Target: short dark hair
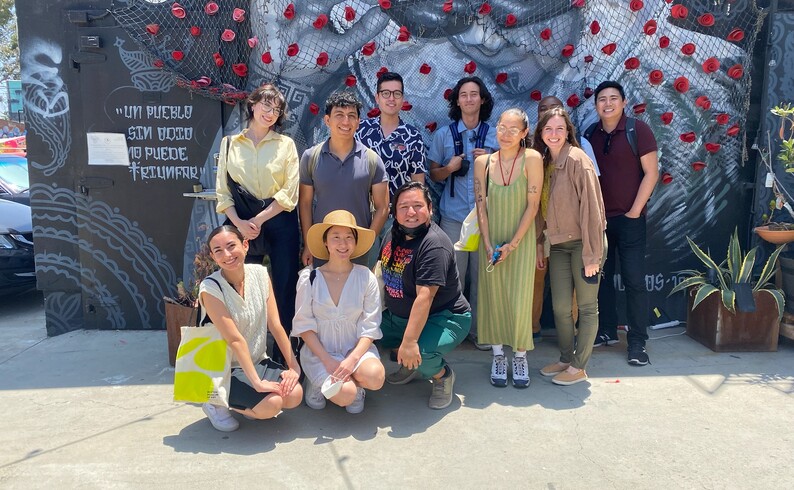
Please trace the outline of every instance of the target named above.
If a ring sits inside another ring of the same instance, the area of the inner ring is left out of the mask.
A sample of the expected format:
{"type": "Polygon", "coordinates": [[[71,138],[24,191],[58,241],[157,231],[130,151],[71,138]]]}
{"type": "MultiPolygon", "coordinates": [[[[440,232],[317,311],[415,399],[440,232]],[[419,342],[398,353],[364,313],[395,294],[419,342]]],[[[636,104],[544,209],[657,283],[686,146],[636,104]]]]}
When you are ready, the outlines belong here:
{"type": "Polygon", "coordinates": [[[594,101],[596,101],[600,92],[604,90],[609,88],[613,88],[617,90],[624,101],[625,99],[625,93],[624,89],[621,84],[616,81],[604,81],[597,86],[594,92],[594,101]]]}
{"type": "Polygon", "coordinates": [[[404,83],[403,79],[399,73],[393,72],[386,72],[381,75],[378,79],[376,85],[376,92],[379,92],[381,87],[382,83],[390,81],[396,81],[400,82],[401,86],[401,90],[405,91],[404,90],[404,83]]]}
{"type": "Polygon", "coordinates": [[[480,110],[479,117],[480,121],[486,121],[490,118],[494,105],[493,97],[482,80],[476,76],[462,78],[457,82],[450,95],[448,101],[450,107],[448,117],[454,121],[458,121],[462,118],[461,110],[457,102],[462,85],[471,82],[475,83],[479,86],[480,92],[480,96],[483,101],[480,110]]]}
{"type": "Polygon", "coordinates": [[[265,83],[251,92],[246,100],[246,115],[248,120],[253,119],[253,106],[259,102],[264,101],[269,103],[281,111],[281,112],[273,126],[280,127],[286,118],[287,108],[285,98],[282,92],[274,85],[270,83],[265,83]]]}
{"type": "Polygon", "coordinates": [[[334,92],[327,98],[325,106],[325,115],[329,115],[334,107],[351,107],[355,108],[358,115],[360,116],[360,111],[362,107],[362,104],[353,92],[346,91],[338,91],[334,92]]]}

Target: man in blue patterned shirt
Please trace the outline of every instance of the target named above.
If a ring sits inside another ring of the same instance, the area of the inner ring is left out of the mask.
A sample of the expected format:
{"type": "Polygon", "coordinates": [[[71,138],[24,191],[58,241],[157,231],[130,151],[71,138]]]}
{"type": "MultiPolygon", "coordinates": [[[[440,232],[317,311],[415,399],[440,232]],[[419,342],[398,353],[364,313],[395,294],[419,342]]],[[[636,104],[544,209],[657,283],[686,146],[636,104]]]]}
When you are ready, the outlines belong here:
{"type": "MultiPolygon", "coordinates": [[[[378,78],[375,98],[381,115],[362,121],[355,137],[363,144],[378,153],[384,163],[389,181],[389,194],[390,200],[398,188],[411,180],[424,183],[426,170],[425,147],[419,129],[402,121],[400,115],[404,99],[404,86],[402,77],[398,73],[386,72],[378,78]]],[[[390,215],[371,250],[372,266],[380,252],[380,245],[386,233],[390,232],[394,217],[390,215]]]]}

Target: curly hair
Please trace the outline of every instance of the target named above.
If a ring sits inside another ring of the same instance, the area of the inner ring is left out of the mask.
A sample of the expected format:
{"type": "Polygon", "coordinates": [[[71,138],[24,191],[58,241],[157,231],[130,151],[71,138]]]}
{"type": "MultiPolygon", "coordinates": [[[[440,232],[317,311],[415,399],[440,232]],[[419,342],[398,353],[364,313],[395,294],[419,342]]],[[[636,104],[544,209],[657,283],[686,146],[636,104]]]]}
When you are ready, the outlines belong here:
{"type": "Polygon", "coordinates": [[[330,115],[334,107],[352,107],[356,109],[357,114],[360,118],[360,111],[363,105],[353,92],[347,91],[336,91],[327,98],[325,105],[325,115],[330,115]]]}
{"type": "Polygon", "coordinates": [[[464,84],[471,82],[477,84],[479,87],[482,103],[479,116],[480,121],[486,121],[490,118],[494,105],[493,97],[482,80],[476,76],[461,78],[452,90],[448,100],[450,108],[448,114],[450,119],[454,121],[459,121],[462,116],[461,110],[458,104],[458,98],[460,94],[461,88],[464,84]]]}
{"type": "Polygon", "coordinates": [[[284,95],[276,86],[270,83],[266,83],[251,92],[246,101],[246,119],[250,121],[253,117],[253,108],[255,104],[263,101],[270,104],[275,108],[281,111],[274,125],[279,128],[283,123],[287,116],[287,107],[284,95]]]}

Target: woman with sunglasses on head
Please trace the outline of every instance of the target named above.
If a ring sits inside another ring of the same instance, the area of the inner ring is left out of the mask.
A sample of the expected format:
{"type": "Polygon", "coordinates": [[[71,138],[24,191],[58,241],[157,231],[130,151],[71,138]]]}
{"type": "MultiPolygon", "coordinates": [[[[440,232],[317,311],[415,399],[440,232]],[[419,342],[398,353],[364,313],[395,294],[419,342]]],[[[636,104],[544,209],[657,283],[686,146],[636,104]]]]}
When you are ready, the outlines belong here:
{"type": "MultiPolygon", "coordinates": [[[[265,255],[269,256],[276,300],[285,329],[290,332],[294,311],[295,293],[299,267],[299,231],[296,207],[298,199],[298,153],[293,139],[275,131],[286,119],[286,107],[284,95],[273,84],[265,84],[251,92],[243,107],[250,124],[241,133],[224,138],[221,144],[216,181],[217,204],[216,211],[227,215],[226,224],[233,224],[249,241],[250,247],[246,262],[262,264],[265,255]]],[[[274,358],[282,360],[281,352],[276,352],[274,358]]]]}
{"type": "MultiPolygon", "coordinates": [[[[248,417],[258,419],[271,419],[283,410],[294,408],[301,403],[303,392],[298,381],[301,371],[297,361],[289,346],[289,338],[282,325],[267,270],[260,265],[246,264],[245,260],[249,247],[248,242],[237,228],[225,224],[212,231],[207,241],[212,259],[220,268],[201,282],[199,289],[199,302],[228,345],[232,355],[232,364],[229,403],[231,409],[248,417]],[[286,357],[283,365],[269,359],[266,353],[266,340],[268,330],[286,357]]],[[[236,430],[239,426],[230,409],[205,403],[202,409],[216,430],[227,432],[236,430]]]]}
{"type": "Polygon", "coordinates": [[[376,236],[373,230],[358,226],[352,213],[344,210],[335,210],[326,215],[321,223],[312,224],[307,233],[307,246],[314,257],[328,261],[316,269],[305,268],[300,274],[292,336],[303,338],[304,344],[301,350],[301,364],[306,374],[306,404],[311,408],[319,410],[326,406],[326,398],[350,413],[360,413],[364,410],[365,390],[379,390],[384,382],[385,370],[373,341],[381,338],[381,301],[378,283],[373,273],[367,267],[352,263],[351,259],[366,255],[372,246],[376,236]]]}
{"type": "MultiPolygon", "coordinates": [[[[534,134],[534,145],[543,155],[545,174],[541,199],[541,212],[545,220],[545,234],[550,244],[549,267],[554,316],[560,351],[559,361],[546,366],[540,371],[543,376],[553,376],[552,382],[561,385],[569,385],[587,380],[585,368],[589,360],[598,328],[598,293],[601,267],[606,253],[606,241],[605,236],[606,220],[601,190],[592,161],[578,145],[573,124],[563,108],[553,108],[542,114],[534,134]],[[571,301],[575,290],[578,307],[578,329],[574,325],[571,301]]],[[[542,248],[542,239],[538,238],[538,249],[542,248]]]]}
{"type": "Polygon", "coordinates": [[[534,348],[532,333],[532,296],[536,260],[535,233],[535,217],[538,210],[543,179],[543,169],[541,155],[528,145],[529,124],[527,115],[522,109],[513,108],[502,112],[496,127],[499,152],[478,157],[475,162],[474,173],[475,202],[481,237],[479,252],[479,287],[478,332],[480,342],[491,345],[493,353],[490,381],[493,386],[505,387],[508,379],[504,345],[513,349],[512,382],[516,388],[527,388],[530,382],[526,355],[526,351],[534,348]]]}

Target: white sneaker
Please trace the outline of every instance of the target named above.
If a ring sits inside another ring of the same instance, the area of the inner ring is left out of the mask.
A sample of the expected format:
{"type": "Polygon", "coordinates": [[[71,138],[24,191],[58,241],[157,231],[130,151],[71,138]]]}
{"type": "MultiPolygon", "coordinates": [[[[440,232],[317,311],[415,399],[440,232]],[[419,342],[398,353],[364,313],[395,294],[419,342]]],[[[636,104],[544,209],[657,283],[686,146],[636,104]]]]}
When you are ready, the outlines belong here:
{"type": "Polygon", "coordinates": [[[362,387],[358,387],[356,396],[353,402],[349,405],[345,407],[347,412],[353,414],[357,414],[362,412],[364,408],[365,396],[365,391],[362,387]]]}
{"type": "Polygon", "coordinates": [[[500,387],[505,387],[507,384],[507,362],[504,355],[495,355],[493,357],[490,381],[493,386],[500,387]]]}
{"type": "Polygon", "coordinates": [[[324,409],[326,405],[326,399],[321,391],[321,386],[316,386],[306,377],[305,392],[304,398],[307,406],[313,409],[318,410],[324,409]]]}
{"type": "Polygon", "coordinates": [[[512,378],[513,386],[517,388],[524,388],[529,387],[530,381],[526,356],[514,356],[512,364],[512,378]]]}
{"type": "Polygon", "coordinates": [[[204,403],[202,409],[214,428],[219,431],[226,432],[231,432],[237,430],[239,427],[239,423],[232,415],[231,410],[225,407],[204,403]]]}

